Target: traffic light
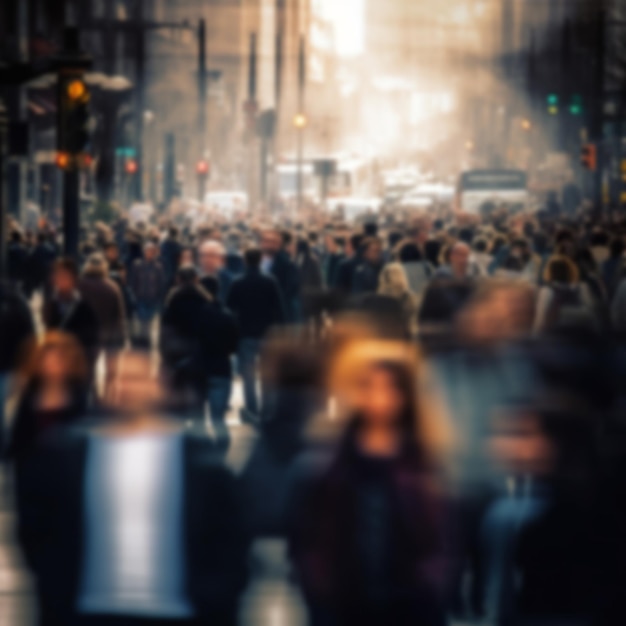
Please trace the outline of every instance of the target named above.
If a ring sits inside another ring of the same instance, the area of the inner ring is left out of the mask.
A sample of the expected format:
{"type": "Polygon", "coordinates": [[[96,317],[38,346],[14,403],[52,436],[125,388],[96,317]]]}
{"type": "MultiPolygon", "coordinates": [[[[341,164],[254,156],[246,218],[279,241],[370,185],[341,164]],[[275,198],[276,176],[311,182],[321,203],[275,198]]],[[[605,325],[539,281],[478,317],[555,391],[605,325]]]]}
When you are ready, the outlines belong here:
{"type": "Polygon", "coordinates": [[[547,110],[550,115],[557,115],[559,112],[559,98],[558,94],[552,93],[547,95],[547,110]]]}
{"type": "Polygon", "coordinates": [[[581,152],[581,158],[580,160],[582,167],[590,171],[596,171],[597,167],[597,146],[594,144],[587,144],[582,147],[581,152]]]}
{"type": "Polygon", "coordinates": [[[72,155],[84,152],[89,142],[90,136],[89,127],[90,115],[89,111],[90,91],[80,73],[67,73],[59,76],[59,96],[58,119],[58,149],[62,152],[66,152],[72,155]]]}
{"type": "Polygon", "coordinates": [[[579,95],[574,95],[571,99],[569,109],[570,114],[574,116],[580,116],[583,112],[583,106],[582,97],[579,95]]]}
{"type": "Polygon", "coordinates": [[[210,173],[210,163],[203,159],[197,162],[196,167],[196,172],[199,176],[204,177],[208,177],[210,173]]]}
{"type": "Polygon", "coordinates": [[[124,167],[126,174],[131,175],[133,175],[137,173],[138,169],[138,165],[137,161],[133,159],[130,159],[125,162],[125,167],[124,167]]]}
{"type": "Polygon", "coordinates": [[[70,156],[67,152],[57,152],[55,160],[56,165],[59,169],[63,170],[68,169],[71,161],[70,156]]]}

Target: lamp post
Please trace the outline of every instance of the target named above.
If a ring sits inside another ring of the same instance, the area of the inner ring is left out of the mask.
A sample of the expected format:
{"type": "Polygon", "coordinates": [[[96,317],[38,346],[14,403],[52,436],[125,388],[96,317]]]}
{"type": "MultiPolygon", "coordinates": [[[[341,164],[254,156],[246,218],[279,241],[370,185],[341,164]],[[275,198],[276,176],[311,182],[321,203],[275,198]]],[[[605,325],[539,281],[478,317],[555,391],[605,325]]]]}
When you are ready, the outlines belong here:
{"type": "Polygon", "coordinates": [[[303,198],[303,163],[304,141],[304,134],[308,121],[306,115],[301,112],[294,116],[293,123],[297,133],[297,211],[300,212],[302,208],[303,198]]]}

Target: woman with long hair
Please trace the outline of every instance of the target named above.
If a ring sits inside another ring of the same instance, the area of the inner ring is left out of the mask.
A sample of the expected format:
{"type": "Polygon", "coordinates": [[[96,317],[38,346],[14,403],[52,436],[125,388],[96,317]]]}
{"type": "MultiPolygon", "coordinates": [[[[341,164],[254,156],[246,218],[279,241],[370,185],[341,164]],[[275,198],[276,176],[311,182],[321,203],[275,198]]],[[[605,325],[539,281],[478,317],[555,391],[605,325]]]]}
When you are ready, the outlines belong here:
{"type": "Polygon", "coordinates": [[[417,393],[418,364],[404,344],[362,340],[341,352],[332,368],[333,394],[344,408],[347,416],[344,432],[330,461],[318,472],[311,471],[297,490],[290,539],[290,551],[308,606],[312,625],[404,625],[439,626],[445,623],[442,588],[444,530],[440,492],[437,488],[437,464],[442,422],[433,424],[424,398],[417,393]]]}
{"type": "Polygon", "coordinates": [[[58,332],[52,332],[34,349],[25,363],[24,372],[24,389],[17,408],[9,451],[10,456],[16,459],[26,454],[53,428],[71,423],[84,416],[86,410],[89,384],[89,370],[85,356],[79,343],[73,336],[58,332]]]}

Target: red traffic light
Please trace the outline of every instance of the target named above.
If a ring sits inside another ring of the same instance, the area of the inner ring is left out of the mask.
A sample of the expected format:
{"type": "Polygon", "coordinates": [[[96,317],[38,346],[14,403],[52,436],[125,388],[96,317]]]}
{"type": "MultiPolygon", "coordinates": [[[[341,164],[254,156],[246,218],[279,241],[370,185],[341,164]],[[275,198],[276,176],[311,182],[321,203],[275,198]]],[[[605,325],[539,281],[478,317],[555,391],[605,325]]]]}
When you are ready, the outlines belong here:
{"type": "Polygon", "coordinates": [[[582,147],[581,153],[581,157],[580,161],[582,166],[586,169],[590,171],[596,171],[597,167],[597,146],[594,144],[588,144],[582,147]]]}
{"type": "Polygon", "coordinates": [[[125,164],[125,172],[130,175],[132,175],[136,173],[138,169],[138,165],[136,161],[131,159],[132,160],[127,160],[125,164]]]}
{"type": "Polygon", "coordinates": [[[199,160],[196,166],[196,171],[198,175],[200,175],[205,176],[209,174],[210,168],[210,164],[205,160],[199,160]]]}

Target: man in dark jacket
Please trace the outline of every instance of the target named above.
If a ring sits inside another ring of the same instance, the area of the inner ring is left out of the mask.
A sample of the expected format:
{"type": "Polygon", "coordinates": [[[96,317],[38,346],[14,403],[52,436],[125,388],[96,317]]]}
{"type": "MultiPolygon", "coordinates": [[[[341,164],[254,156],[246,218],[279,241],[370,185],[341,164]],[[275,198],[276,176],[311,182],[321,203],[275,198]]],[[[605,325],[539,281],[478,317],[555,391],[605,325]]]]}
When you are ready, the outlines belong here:
{"type": "Polygon", "coordinates": [[[260,413],[260,405],[256,389],[256,364],[261,351],[263,338],[272,326],[285,323],[286,317],[281,293],[275,278],[261,274],[260,268],[262,255],[260,249],[250,249],[244,254],[247,270],[244,276],[234,281],[227,300],[227,306],[235,315],[238,320],[241,338],[238,354],[238,363],[244,386],[245,409],[243,415],[244,421],[256,421],[260,413]]]}
{"type": "Polygon", "coordinates": [[[232,282],[232,276],[225,268],[225,250],[223,245],[219,241],[213,240],[207,240],[200,245],[198,253],[199,266],[201,275],[201,283],[208,291],[212,293],[216,292],[216,298],[222,303],[226,301],[232,282]],[[217,283],[217,289],[214,287],[217,283]]]}
{"type": "Polygon", "coordinates": [[[177,275],[178,286],[169,295],[162,318],[161,346],[164,362],[178,380],[179,386],[191,385],[195,393],[198,406],[203,409],[205,397],[208,402],[213,426],[220,448],[228,448],[230,437],[225,423],[232,387],[231,356],[237,351],[238,331],[234,317],[215,300],[199,283],[198,274],[193,266],[180,268],[177,275]]]}
{"type": "Polygon", "coordinates": [[[129,276],[129,285],[136,301],[136,318],[137,322],[136,337],[144,345],[150,341],[152,326],[161,308],[166,290],[166,276],[162,265],[157,259],[159,251],[155,243],[149,242],[144,246],[142,259],[135,260],[132,265],[129,276]]]}
{"type": "Polygon", "coordinates": [[[153,408],[163,401],[162,385],[150,375],[150,356],[126,353],[120,361],[120,379],[114,412],[101,422],[55,433],[22,462],[16,471],[17,534],[26,562],[35,576],[41,624],[81,626],[130,625],[193,626],[204,624],[235,626],[237,600],[246,583],[247,544],[242,531],[241,515],[232,474],[223,466],[213,444],[204,434],[185,431],[181,424],[165,419],[153,408]]]}
{"type": "Polygon", "coordinates": [[[274,230],[268,230],[262,234],[262,261],[261,268],[264,273],[272,275],[276,280],[281,291],[288,323],[298,321],[299,308],[300,284],[298,268],[292,260],[287,249],[291,243],[291,233],[280,233],[274,230]]]}
{"type": "Polygon", "coordinates": [[[164,270],[166,283],[169,287],[174,283],[182,251],[182,245],[179,240],[179,235],[178,228],[171,226],[168,231],[168,235],[161,245],[160,257],[164,270]]]}
{"type": "Polygon", "coordinates": [[[9,378],[17,369],[20,351],[29,340],[34,340],[34,326],[32,316],[27,303],[17,291],[6,283],[0,283],[0,457],[4,448],[5,409],[6,403],[7,389],[9,378]]]}
{"type": "Polygon", "coordinates": [[[78,269],[74,259],[62,258],[55,262],[52,273],[52,295],[44,305],[43,318],[46,330],[60,330],[74,336],[82,346],[91,369],[92,375],[96,358],[100,348],[98,320],[94,311],[81,295],[78,289],[78,269]]]}
{"type": "Polygon", "coordinates": [[[351,295],[354,276],[358,268],[363,263],[362,246],[364,238],[362,234],[353,234],[350,239],[350,252],[348,257],[339,262],[333,278],[333,285],[338,292],[344,296],[351,295]]]}
{"type": "Polygon", "coordinates": [[[355,295],[359,295],[376,293],[378,289],[379,276],[383,266],[383,250],[381,241],[377,238],[371,237],[364,240],[362,244],[363,256],[363,261],[353,274],[352,293],[355,295]]]}

